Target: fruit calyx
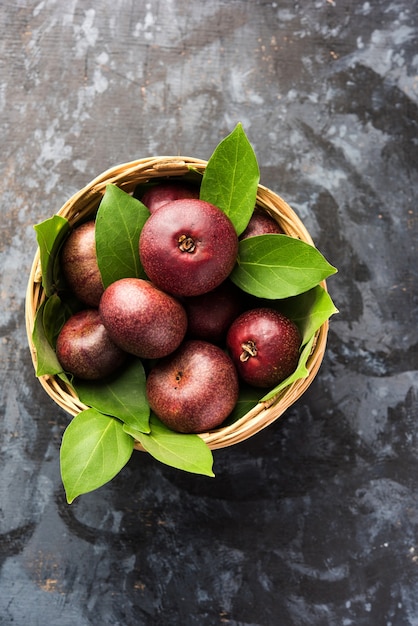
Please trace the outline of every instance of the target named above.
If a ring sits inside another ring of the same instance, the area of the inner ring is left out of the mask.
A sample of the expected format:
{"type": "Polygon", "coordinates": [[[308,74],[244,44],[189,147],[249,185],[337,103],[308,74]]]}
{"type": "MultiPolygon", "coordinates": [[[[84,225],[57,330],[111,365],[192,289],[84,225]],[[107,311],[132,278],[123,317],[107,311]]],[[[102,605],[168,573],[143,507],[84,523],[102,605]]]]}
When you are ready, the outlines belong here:
{"type": "Polygon", "coordinates": [[[254,357],[257,356],[257,348],[255,343],[253,340],[249,340],[241,344],[241,347],[243,351],[240,356],[240,361],[242,362],[246,362],[250,357],[254,357]]]}
{"type": "Polygon", "coordinates": [[[178,247],[181,252],[186,252],[193,253],[196,248],[196,244],[194,240],[191,236],[184,234],[182,234],[178,239],[178,247]]]}

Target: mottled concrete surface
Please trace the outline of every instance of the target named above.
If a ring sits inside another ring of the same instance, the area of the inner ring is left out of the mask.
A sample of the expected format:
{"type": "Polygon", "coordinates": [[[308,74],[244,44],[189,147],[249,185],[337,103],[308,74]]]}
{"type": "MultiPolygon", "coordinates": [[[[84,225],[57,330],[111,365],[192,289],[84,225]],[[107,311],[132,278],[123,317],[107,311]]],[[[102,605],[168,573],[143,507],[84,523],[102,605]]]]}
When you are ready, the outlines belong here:
{"type": "Polygon", "coordinates": [[[416,626],[418,622],[418,430],[417,199],[418,5],[415,0],[213,1],[209,2],[163,1],[20,0],[0,3],[1,240],[0,623],[5,625],[102,626],[216,626],[416,626]],[[341,314],[332,319],[327,355],[314,386],[274,426],[238,446],[215,453],[216,480],[188,475],[159,464],[138,452],[111,484],[66,505],[59,474],[59,443],[69,417],[50,400],[34,377],[24,326],[24,293],[36,245],[32,225],[52,215],[73,193],[109,166],[144,156],[175,153],[206,158],[238,121],[242,122],[261,163],[262,182],[282,195],[302,217],[322,252],[341,270],[328,285],[341,314]]]}

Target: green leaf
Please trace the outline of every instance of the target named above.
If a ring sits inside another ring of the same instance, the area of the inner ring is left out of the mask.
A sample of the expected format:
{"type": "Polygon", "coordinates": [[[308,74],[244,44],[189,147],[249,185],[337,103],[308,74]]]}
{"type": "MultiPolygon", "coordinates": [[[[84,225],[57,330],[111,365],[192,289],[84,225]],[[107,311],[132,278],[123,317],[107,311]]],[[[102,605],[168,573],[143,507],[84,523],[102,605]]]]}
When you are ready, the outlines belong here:
{"type": "Polygon", "coordinates": [[[54,216],[34,226],[40,253],[40,261],[42,276],[42,285],[47,297],[50,296],[56,290],[57,276],[57,255],[62,243],[70,230],[70,226],[68,220],[58,215],[54,216]]]}
{"type": "Polygon", "coordinates": [[[155,415],[151,414],[150,422],[151,426],[151,432],[147,435],[125,426],[124,430],[140,442],[144,449],[157,460],[172,467],[189,472],[213,477],[214,475],[212,468],[213,464],[213,458],[212,453],[208,446],[198,435],[192,434],[183,434],[175,432],[166,427],[155,415]]]}
{"type": "Polygon", "coordinates": [[[62,301],[58,295],[54,294],[46,300],[43,312],[43,325],[45,332],[45,334],[51,347],[55,349],[57,337],[62,327],[72,314],[72,311],[68,305],[62,301]]]}
{"type": "Polygon", "coordinates": [[[133,438],[124,432],[122,423],[112,417],[104,415],[93,409],[88,409],[76,415],[65,430],[62,440],[60,454],[61,476],[69,505],[79,495],[95,490],[114,478],[130,459],[133,450],[134,442],[133,438]]]}
{"type": "Polygon", "coordinates": [[[143,226],[150,214],[147,208],[139,201],[115,185],[108,184],[97,213],[95,229],[97,259],[104,287],[121,278],[134,277],[145,278],[145,274],[141,265],[139,255],[139,237],[143,226]]]}
{"type": "Polygon", "coordinates": [[[225,212],[233,223],[238,236],[245,230],[256,204],[257,189],[260,178],[260,174],[256,156],[240,123],[239,123],[231,133],[218,144],[208,162],[202,178],[200,193],[200,198],[217,206],[225,212]]]}
{"type": "Polygon", "coordinates": [[[322,325],[327,320],[338,311],[328,293],[320,284],[314,288],[297,296],[278,302],[280,311],[294,321],[297,325],[302,335],[302,345],[305,345],[322,325]]]}
{"type": "Polygon", "coordinates": [[[39,307],[35,317],[32,338],[36,351],[37,357],[36,376],[50,375],[53,376],[64,371],[58,360],[54,349],[51,344],[49,339],[55,332],[51,329],[48,330],[48,335],[45,331],[44,318],[49,319],[49,314],[45,315],[45,309],[48,309],[48,300],[46,300],[39,307]]]}
{"type": "Polygon", "coordinates": [[[238,260],[230,276],[231,280],[243,290],[258,297],[272,299],[280,299],[300,294],[314,287],[337,270],[327,262],[323,256],[315,247],[300,240],[286,235],[278,234],[266,234],[243,239],[239,244],[238,260]]]}
{"type": "Polygon", "coordinates": [[[115,375],[104,380],[94,381],[74,380],[73,385],[81,401],[87,405],[103,413],[117,418],[133,428],[144,433],[150,433],[149,419],[150,411],[146,396],[144,367],[139,359],[132,359],[132,361],[115,375]]]}

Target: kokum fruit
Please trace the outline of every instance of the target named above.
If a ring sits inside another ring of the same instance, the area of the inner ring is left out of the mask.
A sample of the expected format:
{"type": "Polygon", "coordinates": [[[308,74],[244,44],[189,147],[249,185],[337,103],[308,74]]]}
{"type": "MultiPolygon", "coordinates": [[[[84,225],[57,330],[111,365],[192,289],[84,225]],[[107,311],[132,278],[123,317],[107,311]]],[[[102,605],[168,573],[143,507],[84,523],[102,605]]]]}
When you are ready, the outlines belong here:
{"type": "Polygon", "coordinates": [[[144,194],[141,199],[142,202],[148,209],[152,213],[168,202],[179,199],[190,198],[199,198],[199,189],[197,186],[178,181],[164,181],[151,186],[144,194]]]}
{"type": "Polygon", "coordinates": [[[262,307],[249,310],[243,313],[233,322],[228,331],[226,341],[228,350],[240,377],[249,384],[256,387],[273,387],[293,373],[298,363],[301,338],[298,328],[294,322],[276,310],[266,307],[262,307]]]}
{"type": "Polygon", "coordinates": [[[147,397],[151,408],[164,424],[173,430],[183,433],[199,433],[214,429],[224,421],[233,409],[238,399],[239,384],[236,370],[229,356],[219,347],[206,341],[196,340],[186,340],[173,354],[159,361],[148,374],[146,385],[147,397]]]}
{"type": "Polygon", "coordinates": [[[260,208],[256,207],[254,210],[249,222],[246,228],[239,238],[241,240],[251,237],[266,234],[283,234],[284,232],[280,225],[276,222],[274,218],[260,208]]]}
{"type": "Polygon", "coordinates": [[[97,261],[95,239],[95,220],[90,220],[75,228],[70,234],[66,240],[61,251],[61,266],[69,287],[76,297],[83,303],[90,307],[98,307],[104,289],[102,283],[101,276],[97,261]]]}
{"type": "Polygon", "coordinates": [[[95,380],[104,378],[111,374],[123,364],[127,355],[123,350],[116,346],[109,336],[102,322],[97,309],[86,309],[72,315],[64,324],[58,336],[56,346],[56,352],[58,360],[65,371],[79,378],[89,380],[95,380]]]}
{"type": "Polygon", "coordinates": [[[182,302],[187,314],[188,320],[187,336],[190,338],[197,338],[219,344],[225,340],[227,331],[234,320],[244,309],[244,305],[243,292],[234,285],[230,280],[226,280],[220,285],[209,292],[196,296],[184,298],[182,302]]]}
{"type": "Polygon", "coordinates": [[[101,299],[99,309],[103,323],[113,341],[125,351],[141,358],[155,359],[168,355],[176,349],[184,338],[187,326],[187,317],[183,306],[173,297],[157,288],[147,280],[136,278],[124,278],[111,283],[105,290],[101,299]]]}
{"type": "Polygon", "coordinates": [[[180,199],[165,204],[149,217],[143,227],[139,242],[139,252],[142,265],[147,276],[157,287],[176,296],[195,296],[212,290],[224,281],[233,269],[238,254],[238,238],[232,223],[226,214],[217,207],[207,202],[197,199],[180,199]]]}

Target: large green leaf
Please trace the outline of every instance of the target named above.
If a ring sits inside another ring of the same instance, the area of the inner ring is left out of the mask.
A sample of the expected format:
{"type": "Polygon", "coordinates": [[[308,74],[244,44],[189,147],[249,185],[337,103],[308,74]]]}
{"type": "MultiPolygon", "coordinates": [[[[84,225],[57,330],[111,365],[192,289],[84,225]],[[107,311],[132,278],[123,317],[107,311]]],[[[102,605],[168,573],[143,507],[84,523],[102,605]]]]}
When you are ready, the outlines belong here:
{"type": "Polygon", "coordinates": [[[57,284],[57,256],[62,243],[69,232],[70,228],[68,220],[58,215],[54,216],[34,226],[40,253],[40,261],[42,276],[42,285],[47,297],[56,291],[57,284]]]}
{"type": "Polygon", "coordinates": [[[151,433],[145,434],[125,426],[125,431],[138,440],[146,451],[159,461],[172,467],[193,473],[206,475],[211,477],[215,476],[212,469],[213,461],[212,452],[206,444],[198,435],[192,434],[183,434],[175,432],[166,427],[154,414],[151,414],[150,422],[151,426],[151,433]]]}
{"type": "Polygon", "coordinates": [[[150,432],[149,421],[150,410],[146,397],[144,367],[139,359],[134,358],[129,364],[113,376],[103,380],[95,381],[74,380],[73,385],[81,401],[88,406],[108,415],[114,416],[133,428],[144,433],[150,432]]]}
{"type": "Polygon", "coordinates": [[[97,259],[104,287],[121,278],[133,277],[144,278],[145,274],[140,263],[139,252],[139,237],[143,226],[150,214],[147,208],[138,200],[116,186],[108,184],[97,213],[95,229],[97,259]]]}
{"type": "Polygon", "coordinates": [[[323,256],[315,247],[295,238],[280,234],[264,234],[244,239],[239,244],[238,259],[230,277],[233,282],[244,291],[260,298],[277,299],[285,298],[299,294],[309,290],[326,278],[337,271],[323,256]]]}
{"type": "Polygon", "coordinates": [[[67,498],[69,504],[79,495],[95,490],[114,478],[129,460],[133,450],[134,442],[133,438],[123,430],[123,424],[112,417],[104,415],[93,409],[88,409],[76,415],[65,430],[62,440],[60,454],[61,475],[67,498]]]}
{"type": "Polygon", "coordinates": [[[200,193],[200,198],[217,206],[225,212],[233,223],[238,236],[244,231],[254,210],[260,174],[256,156],[240,123],[239,123],[231,133],[218,144],[208,162],[202,178],[200,193]]]}

